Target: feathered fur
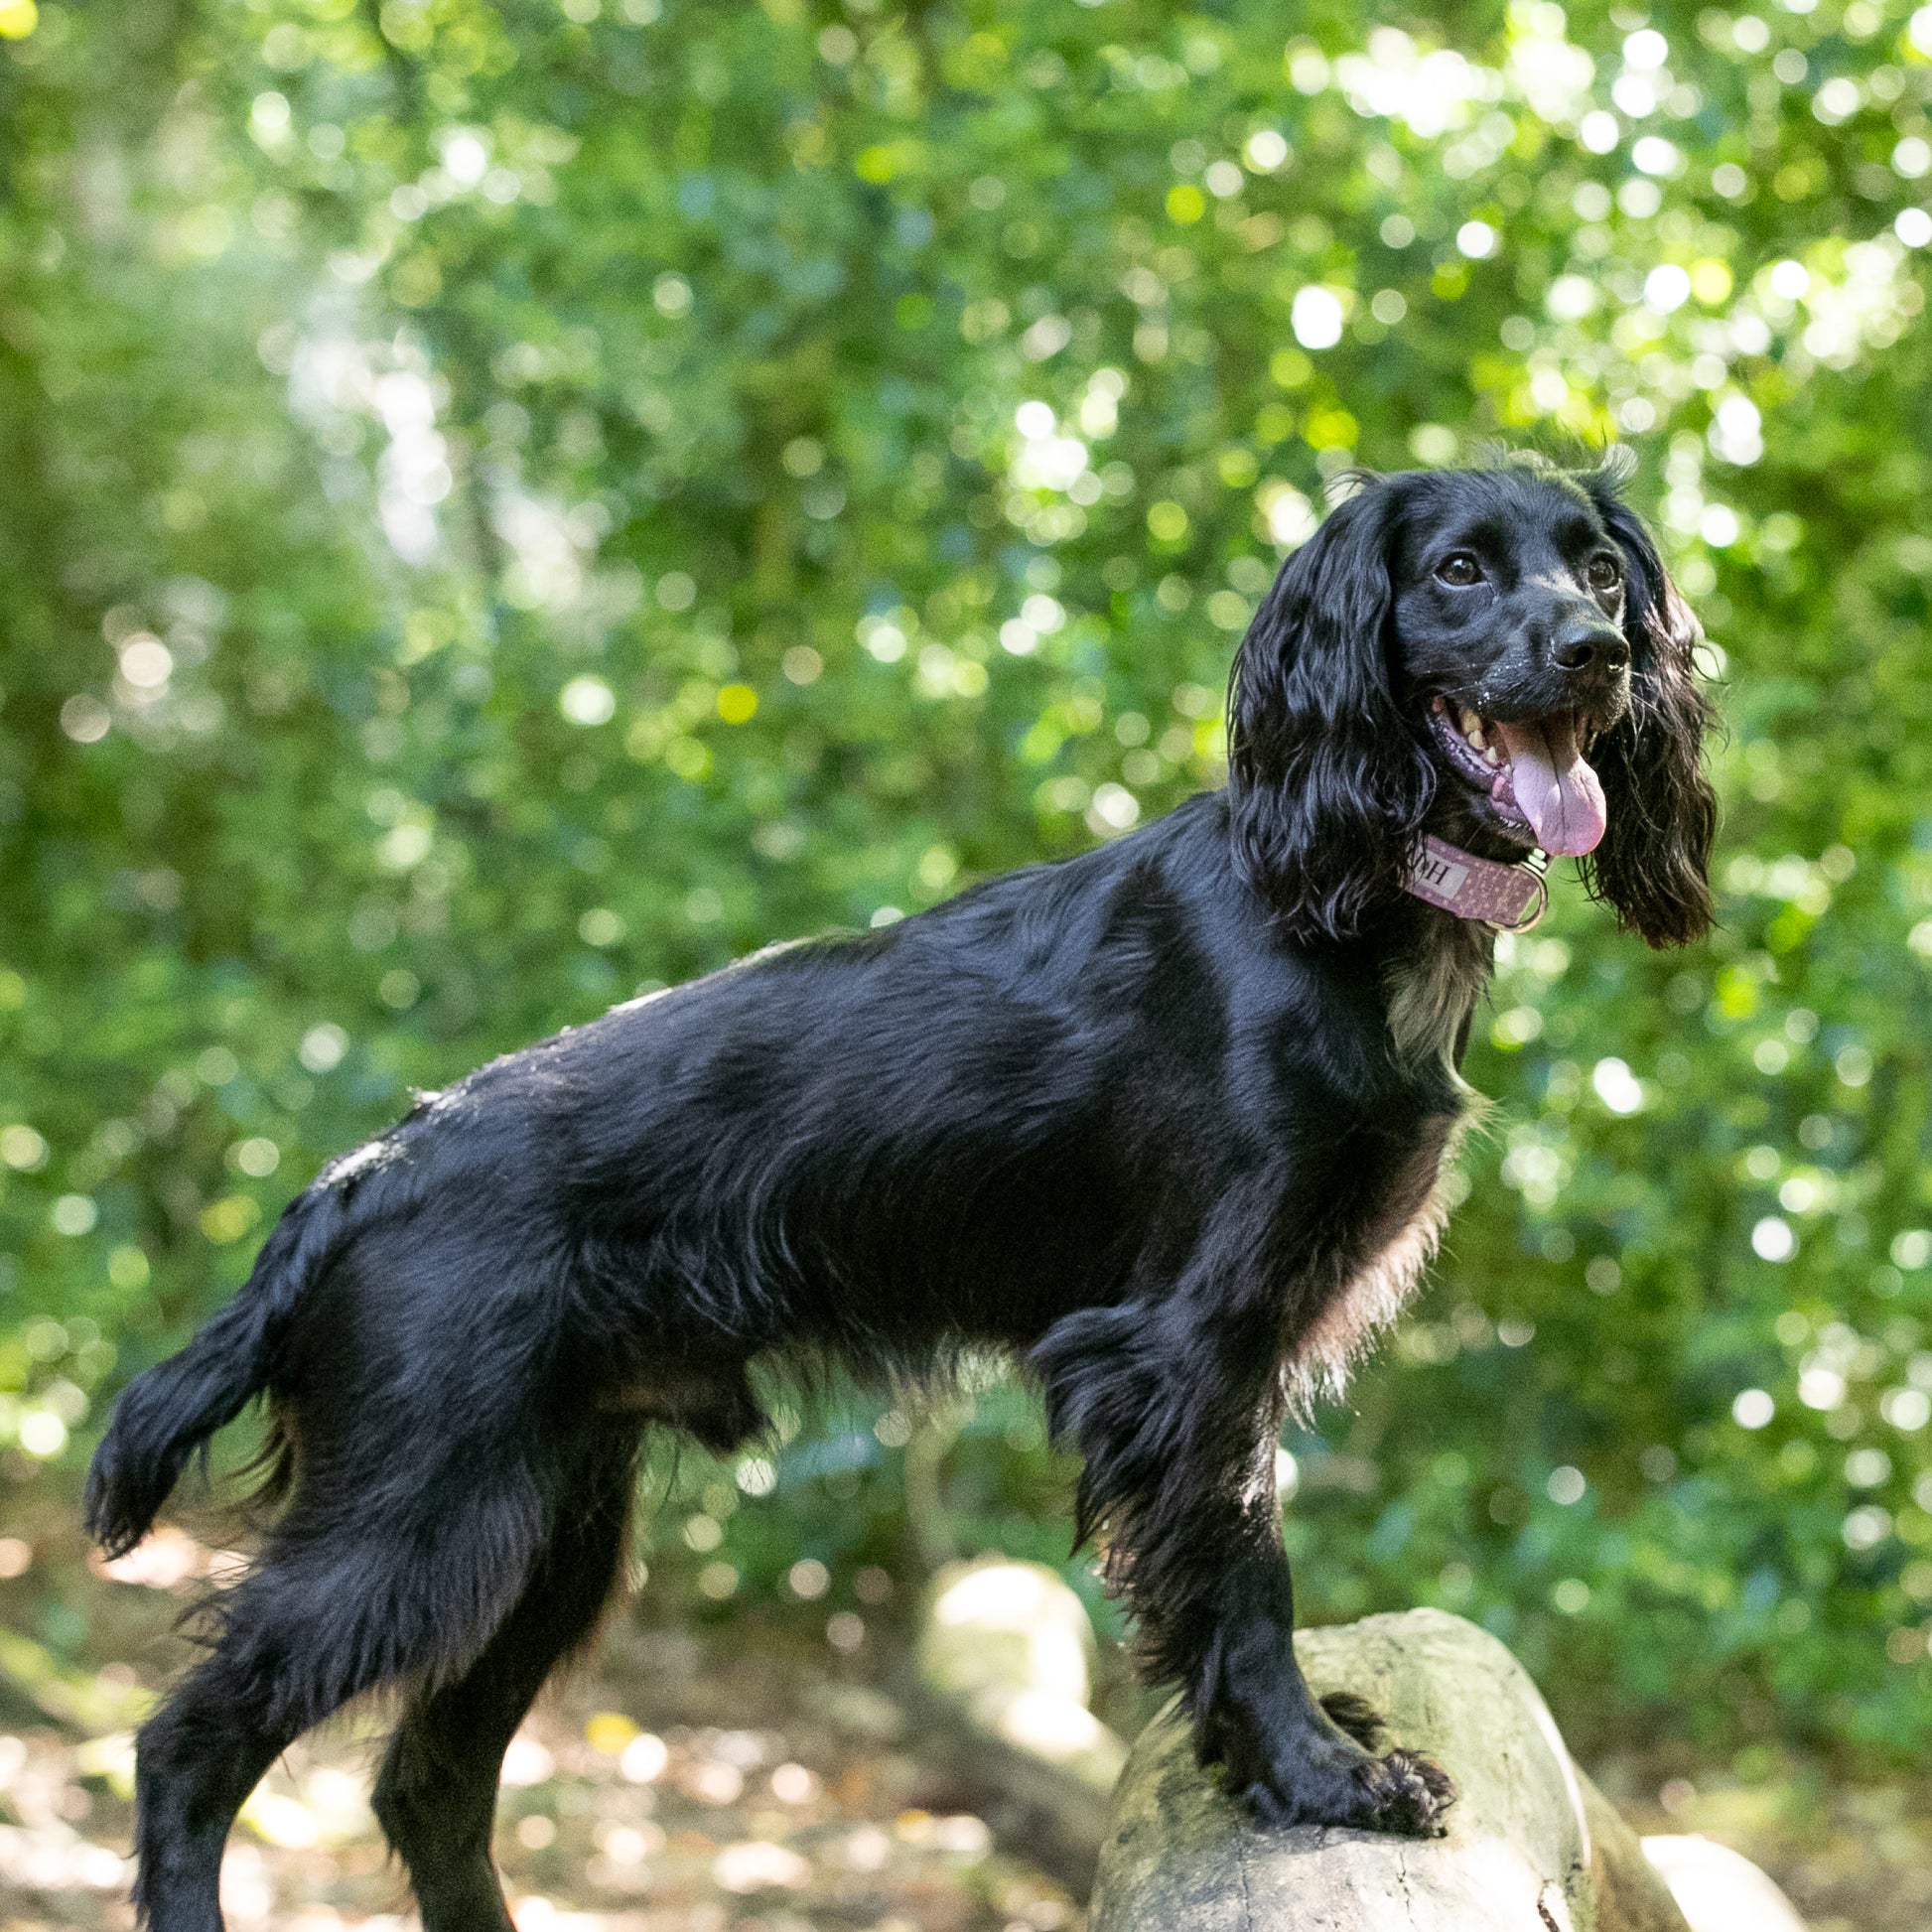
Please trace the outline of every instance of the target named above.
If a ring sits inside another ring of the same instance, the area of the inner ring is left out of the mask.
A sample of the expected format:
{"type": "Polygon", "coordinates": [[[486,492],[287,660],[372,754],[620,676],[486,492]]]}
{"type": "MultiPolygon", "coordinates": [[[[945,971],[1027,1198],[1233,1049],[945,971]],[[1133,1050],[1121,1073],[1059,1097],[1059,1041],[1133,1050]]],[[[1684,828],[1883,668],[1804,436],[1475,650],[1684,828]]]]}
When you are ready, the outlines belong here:
{"type": "Polygon", "coordinates": [[[1450,1796],[1443,1774],[1405,1752],[1374,1755],[1368,1713],[1314,1702],[1298,1672],[1273,1471],[1283,1414],[1336,1390],[1359,1348],[1401,1311],[1446,1217],[1443,1173],[1474,1105],[1457,1069],[1494,936],[1403,894],[1403,870],[1424,826],[1499,858],[1514,848],[1430,743],[1429,696],[1503,664],[1516,702],[1586,690],[1611,727],[1612,827],[1593,878],[1620,917],[1657,942],[1700,929],[1711,814],[1696,756],[1706,710],[1688,678],[1692,624],[1641,529],[1602,480],[1502,472],[1373,480],[1286,565],[1241,647],[1232,687],[1230,786],[1084,857],[996,879],[885,931],[776,949],[483,1067],[325,1173],[287,1210],[239,1297],[183,1352],[128,1388],[94,1463],[88,1520],[110,1552],[138,1541],[194,1449],[259,1393],[271,1405],[282,1503],[248,1576],[221,1596],[210,1653],[140,1735],[137,1897],[155,1932],[209,1932],[225,1830],[256,1779],[296,1733],[362,1690],[400,1684],[407,1699],[374,1798],[433,1931],[508,1927],[488,1855],[501,1752],[554,1662],[590,1631],[616,1577],[640,1438],[657,1426],[726,1451],[759,1435],[763,1368],[835,1360],[882,1377],[969,1346],[1004,1347],[1038,1381],[1055,1438],[1082,1453],[1078,1531],[1104,1534],[1108,1576],[1133,1605],[1148,1670],[1182,1685],[1202,1755],[1265,1818],[1427,1832],[1450,1796]],[[1545,633],[1577,601],[1572,553],[1612,539],[1630,560],[1631,705],[1618,667],[1558,674],[1545,633]],[[1501,586],[1490,620],[1433,587],[1432,560],[1450,538],[1482,548],[1501,586]]]}

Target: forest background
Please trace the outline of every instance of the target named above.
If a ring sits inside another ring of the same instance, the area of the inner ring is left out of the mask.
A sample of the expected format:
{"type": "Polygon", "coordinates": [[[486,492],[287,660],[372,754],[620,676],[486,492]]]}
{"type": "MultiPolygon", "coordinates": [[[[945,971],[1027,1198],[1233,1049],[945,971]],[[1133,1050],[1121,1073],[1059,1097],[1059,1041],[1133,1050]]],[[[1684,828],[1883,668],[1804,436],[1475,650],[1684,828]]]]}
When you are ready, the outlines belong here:
{"type": "MultiPolygon", "coordinates": [[[[73,1485],[114,1389],[231,1293],[279,1206],[321,1164],[484,1057],[788,935],[889,921],[1000,870],[1116,836],[1221,776],[1226,663],[1259,596],[1342,470],[1453,463],[1495,437],[1562,450],[1625,439],[1678,579],[1703,616],[1724,715],[1720,929],[1688,954],[1648,956],[1563,876],[1548,924],[1503,950],[1468,1071],[1502,1105],[1429,1295],[1342,1407],[1294,1436],[1286,1532],[1310,1618],[1432,1601],[1480,1619],[1522,1654],[1585,1748],[1641,1732],[1746,1765],[1793,1746],[1880,1774],[1932,1746],[1932,1198],[1926,1153],[1932,1002],[1932,544],[1924,187],[1932,166],[1932,9],[1828,0],[1759,13],[1472,3],[1426,15],[1349,5],[806,0],[176,0],[0,4],[0,1498],[73,1485]]],[[[994,1547],[1058,1564],[1101,1609],[1033,1397],[988,1365],[959,1400],[915,1416],[851,1397],[767,1455],[653,1472],[638,1549],[657,1615],[789,1622],[856,1646],[944,1556],[994,1547]]],[[[85,1649],[85,1595],[49,1580],[30,1600],[35,1639],[58,1655],[85,1649]]]]}

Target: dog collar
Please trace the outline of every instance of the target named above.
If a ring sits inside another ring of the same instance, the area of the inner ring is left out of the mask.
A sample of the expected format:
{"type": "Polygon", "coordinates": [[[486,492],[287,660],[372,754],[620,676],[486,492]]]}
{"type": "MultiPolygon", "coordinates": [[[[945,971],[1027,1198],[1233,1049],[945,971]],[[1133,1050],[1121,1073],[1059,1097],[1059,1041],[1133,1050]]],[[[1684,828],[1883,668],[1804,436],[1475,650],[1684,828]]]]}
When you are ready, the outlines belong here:
{"type": "Polygon", "coordinates": [[[1424,836],[1403,882],[1406,892],[1461,918],[1489,923],[1509,931],[1525,931],[1538,923],[1548,906],[1548,883],[1535,862],[1505,864],[1485,860],[1430,835],[1424,836]]]}

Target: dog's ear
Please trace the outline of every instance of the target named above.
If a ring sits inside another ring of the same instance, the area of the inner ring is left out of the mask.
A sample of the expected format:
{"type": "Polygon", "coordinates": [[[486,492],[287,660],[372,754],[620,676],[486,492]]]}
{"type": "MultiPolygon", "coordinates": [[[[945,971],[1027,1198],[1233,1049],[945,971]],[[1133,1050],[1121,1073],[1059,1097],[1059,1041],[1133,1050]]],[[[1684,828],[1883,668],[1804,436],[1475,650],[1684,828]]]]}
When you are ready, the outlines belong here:
{"type": "Polygon", "coordinates": [[[1287,561],[1254,618],[1236,656],[1229,693],[1229,794],[1237,862],[1291,932],[1341,938],[1355,931],[1366,911],[1397,895],[1434,790],[1434,766],[1396,708],[1390,670],[1392,604],[1388,556],[1399,524],[1399,483],[1376,479],[1334,510],[1313,537],[1287,561]]]}
{"type": "Polygon", "coordinates": [[[1643,522],[1617,495],[1617,476],[1606,468],[1582,480],[1625,560],[1625,627],[1632,658],[1631,710],[1590,754],[1609,807],[1604,839],[1583,864],[1591,893],[1614,908],[1619,923],[1658,947],[1691,941],[1706,932],[1713,916],[1707,870],[1717,822],[1716,799],[1702,764],[1702,740],[1715,715],[1694,676],[1693,653],[1703,639],[1702,627],[1670,578],[1643,522]]]}

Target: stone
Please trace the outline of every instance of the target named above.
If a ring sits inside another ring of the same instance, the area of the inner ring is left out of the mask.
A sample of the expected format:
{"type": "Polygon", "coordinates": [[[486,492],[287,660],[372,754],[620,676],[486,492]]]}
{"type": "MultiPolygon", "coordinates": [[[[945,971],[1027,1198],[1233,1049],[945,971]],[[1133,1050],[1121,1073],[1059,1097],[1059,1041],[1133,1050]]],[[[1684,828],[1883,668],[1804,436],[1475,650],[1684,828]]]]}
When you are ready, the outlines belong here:
{"type": "Polygon", "coordinates": [[[1697,1835],[1646,1836],[1640,1843],[1645,1857],[1664,1877],[1693,1932],[1805,1932],[1804,1923],[1786,1895],[1757,1865],[1728,1848],[1697,1835]]]}
{"type": "Polygon", "coordinates": [[[1041,1564],[994,1557],[945,1566],[933,1580],[917,1647],[917,1670],[926,1688],[958,1705],[972,1725],[1008,1746],[1053,1766],[1103,1798],[1116,1784],[1127,1755],[1126,1745],[1089,1709],[1094,1642],[1089,1616],[1079,1596],[1056,1572],[1041,1564]]]}
{"type": "Polygon", "coordinates": [[[1691,1932],[1686,1919],[1630,1829],[1575,1764],[1534,1682],[1499,1640],[1465,1620],[1431,1608],[1297,1633],[1297,1655],[1315,1694],[1345,1689],[1366,1698],[1388,1725],[1387,1744],[1415,1749],[1449,1771],[1460,1793],[1443,1838],[1421,1841],[1353,1830],[1258,1827],[1194,1762],[1189,1727],[1173,1702],[1152,1722],[1134,1747],[1114,1799],[1089,1917],[1091,1932],[1691,1932]]]}
{"type": "Polygon", "coordinates": [[[1004,1848],[1025,1857],[1083,1898],[1090,1888],[1099,1845],[1105,1834],[1111,1794],[1127,1755],[1126,1743],[1088,1708],[1096,1646],[1085,1605],[1061,1576],[1043,1565],[991,1556],[941,1567],[928,1590],[912,1669],[902,1674],[897,1688],[919,1734],[921,1759],[945,1764],[954,1799],[971,1805],[992,1824],[1004,1848]]]}

